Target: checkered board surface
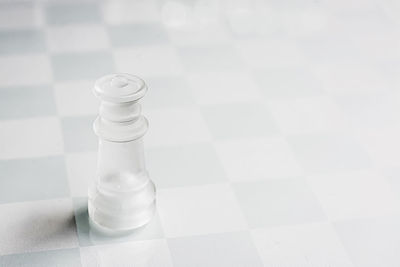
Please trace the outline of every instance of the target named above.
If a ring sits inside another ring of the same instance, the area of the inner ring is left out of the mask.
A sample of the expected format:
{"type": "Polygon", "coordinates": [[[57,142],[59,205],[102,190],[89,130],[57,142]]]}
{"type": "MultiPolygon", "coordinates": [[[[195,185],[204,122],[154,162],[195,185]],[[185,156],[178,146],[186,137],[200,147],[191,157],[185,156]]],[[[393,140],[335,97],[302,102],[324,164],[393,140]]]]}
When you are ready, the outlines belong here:
{"type": "Polygon", "coordinates": [[[26,2],[1,0],[0,5],[0,266],[161,266],[192,267],[272,266],[277,267],[324,266],[400,266],[400,48],[400,5],[395,1],[237,1],[127,1],[79,2],[72,1],[26,2]],[[93,82],[100,76],[115,72],[127,72],[143,77],[150,88],[143,101],[143,112],[151,124],[145,139],[147,167],[157,187],[158,213],[148,226],[131,235],[113,238],[99,235],[89,227],[87,211],[87,186],[95,174],[97,141],[91,127],[98,110],[98,103],[92,93],[93,82]]]}

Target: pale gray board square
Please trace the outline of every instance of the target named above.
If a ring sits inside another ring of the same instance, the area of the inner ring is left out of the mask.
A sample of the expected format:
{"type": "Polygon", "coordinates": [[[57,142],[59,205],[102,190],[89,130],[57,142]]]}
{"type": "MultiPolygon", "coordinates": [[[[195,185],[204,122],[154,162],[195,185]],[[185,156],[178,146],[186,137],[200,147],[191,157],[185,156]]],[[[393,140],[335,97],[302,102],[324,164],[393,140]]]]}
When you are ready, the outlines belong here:
{"type": "Polygon", "coordinates": [[[95,120],[96,116],[80,116],[76,117],[65,117],[61,119],[63,135],[64,137],[64,146],[66,152],[73,152],[96,151],[98,144],[98,138],[95,134],[93,130],[93,123],[95,120]]]}
{"type": "Polygon", "coordinates": [[[313,74],[309,70],[300,68],[280,68],[278,69],[254,70],[254,77],[261,91],[266,97],[291,98],[323,95],[324,93],[321,81],[313,74]]]}
{"type": "Polygon", "coordinates": [[[111,42],[112,45],[118,47],[130,46],[141,45],[149,45],[164,44],[169,42],[168,36],[162,24],[158,23],[143,23],[139,24],[126,24],[111,26],[108,27],[108,31],[111,42]]]}
{"type": "Polygon", "coordinates": [[[45,15],[47,24],[52,25],[60,25],[82,23],[102,23],[102,18],[99,6],[99,4],[95,2],[84,2],[80,1],[78,2],[68,2],[58,3],[52,2],[48,4],[45,8],[45,15]]]}
{"type": "Polygon", "coordinates": [[[365,58],[357,42],[352,41],[350,35],[345,30],[340,30],[338,31],[325,31],[324,33],[307,35],[297,39],[296,42],[297,47],[302,51],[310,62],[319,64],[320,63],[346,62],[350,60],[353,61],[358,61],[362,62],[365,58]]]}
{"type": "Polygon", "coordinates": [[[64,156],[50,156],[52,157],[36,158],[22,159],[4,160],[0,161],[0,203],[4,203],[47,199],[67,197],[69,196],[69,189],[64,159],[64,156]]]}
{"type": "Polygon", "coordinates": [[[0,119],[13,119],[56,115],[57,113],[53,89],[48,85],[36,85],[38,86],[15,87],[10,87],[0,88],[0,119]]]}
{"type": "Polygon", "coordinates": [[[79,53],[67,53],[53,54],[51,57],[52,67],[53,65],[54,76],[57,81],[79,80],[86,79],[96,79],[102,76],[113,72],[114,68],[114,63],[110,52],[83,52],[79,53]]]}
{"type": "Polygon", "coordinates": [[[325,216],[319,203],[309,186],[303,178],[287,178],[285,179],[280,179],[264,181],[259,181],[244,183],[235,183],[233,186],[240,205],[250,227],[254,228],[263,227],[300,224],[325,220],[325,216]]]}
{"type": "Polygon", "coordinates": [[[150,77],[146,79],[146,83],[148,87],[148,90],[145,97],[141,100],[143,104],[143,110],[144,116],[146,112],[146,108],[161,108],[172,107],[191,106],[195,104],[193,93],[192,93],[186,80],[183,76],[164,76],[162,77],[150,77]]]}
{"type": "Polygon", "coordinates": [[[51,250],[47,251],[19,254],[13,254],[0,257],[0,266],[9,267],[13,266],[24,267],[55,267],[53,266],[62,267],[77,267],[81,266],[80,253],[79,248],[73,248],[71,249],[51,250]]]}
{"type": "Polygon", "coordinates": [[[340,239],[355,267],[374,267],[379,266],[392,267],[396,267],[400,266],[400,259],[399,255],[400,247],[400,232],[399,228],[400,222],[400,218],[398,217],[385,217],[361,219],[337,222],[334,225],[340,239]]]}
{"type": "Polygon", "coordinates": [[[248,232],[231,232],[227,233],[223,233],[198,236],[185,237],[169,239],[167,240],[173,263],[175,267],[199,266],[216,267],[238,267],[247,266],[252,267],[263,266],[252,240],[248,232]]]}
{"type": "Polygon", "coordinates": [[[236,70],[235,71],[243,69],[244,64],[241,59],[239,55],[233,46],[225,45],[210,45],[206,46],[189,46],[179,47],[177,50],[181,60],[186,70],[190,72],[199,72],[206,71],[204,72],[236,70]]]}
{"type": "Polygon", "coordinates": [[[278,134],[279,132],[278,128],[275,122],[266,106],[260,103],[235,103],[231,104],[226,104],[206,106],[202,106],[202,113],[204,116],[207,124],[213,136],[217,139],[239,138],[246,137],[269,136],[278,134]]]}
{"type": "Polygon", "coordinates": [[[358,169],[368,168],[371,164],[369,156],[357,142],[351,138],[343,135],[319,134],[306,134],[302,135],[298,135],[288,136],[287,138],[292,148],[299,163],[301,163],[306,172],[311,173],[329,173],[337,171],[360,170],[358,169]]]}
{"type": "Polygon", "coordinates": [[[201,143],[199,144],[180,146],[161,147],[146,150],[146,155],[147,167],[150,174],[151,178],[159,188],[211,184],[226,181],[226,177],[219,161],[214,147],[208,143],[201,143]]]}
{"type": "Polygon", "coordinates": [[[381,172],[385,178],[386,178],[389,183],[391,187],[391,188],[398,198],[400,199],[400,167],[392,167],[382,170],[381,171],[381,172]]]}
{"type": "Polygon", "coordinates": [[[87,198],[73,198],[75,218],[80,246],[90,246],[102,244],[117,243],[132,241],[146,240],[159,239],[164,238],[164,235],[161,224],[158,214],[156,214],[150,222],[145,226],[135,230],[129,234],[118,236],[108,236],[101,233],[97,230],[91,227],[90,219],[88,215],[87,204],[87,198]]]}
{"type": "Polygon", "coordinates": [[[21,29],[23,30],[4,31],[0,31],[0,54],[16,54],[33,53],[46,52],[46,46],[44,36],[42,31],[33,29],[21,29]]]}
{"type": "Polygon", "coordinates": [[[396,95],[399,91],[397,89],[392,91],[386,85],[381,87],[379,92],[369,93],[365,92],[357,93],[353,93],[350,95],[335,96],[334,99],[343,112],[352,127],[357,128],[372,129],[392,127],[391,126],[397,127],[399,123],[399,116],[397,110],[399,103],[396,95]]]}

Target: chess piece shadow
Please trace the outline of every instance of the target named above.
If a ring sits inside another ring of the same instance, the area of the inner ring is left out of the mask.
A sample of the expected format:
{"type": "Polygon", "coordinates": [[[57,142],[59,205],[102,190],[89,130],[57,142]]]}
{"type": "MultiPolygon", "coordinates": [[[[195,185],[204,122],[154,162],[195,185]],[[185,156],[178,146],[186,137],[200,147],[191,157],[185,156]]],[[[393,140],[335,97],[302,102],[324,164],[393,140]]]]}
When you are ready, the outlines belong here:
{"type": "Polygon", "coordinates": [[[7,229],[13,234],[13,238],[18,241],[15,246],[17,246],[19,251],[33,251],[42,250],[45,248],[53,247],[54,249],[63,247],[58,246],[67,246],[71,247],[77,244],[75,218],[70,213],[63,210],[57,210],[44,208],[42,209],[38,209],[33,213],[26,214],[18,221],[13,224],[13,225],[7,229]]]}

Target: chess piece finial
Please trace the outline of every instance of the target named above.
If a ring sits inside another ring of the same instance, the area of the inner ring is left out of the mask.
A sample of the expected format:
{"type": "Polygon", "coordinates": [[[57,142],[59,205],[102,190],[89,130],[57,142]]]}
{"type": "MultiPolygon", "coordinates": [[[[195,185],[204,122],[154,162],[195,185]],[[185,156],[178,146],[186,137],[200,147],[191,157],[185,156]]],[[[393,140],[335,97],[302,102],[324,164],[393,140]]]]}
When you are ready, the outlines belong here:
{"type": "Polygon", "coordinates": [[[141,107],[138,102],[146,93],[147,87],[143,80],[135,76],[127,74],[111,74],[103,77],[95,82],[94,93],[101,101],[99,115],[94,123],[94,130],[99,139],[97,170],[95,182],[89,189],[88,198],[88,210],[91,221],[105,231],[128,231],[145,225],[153,216],[155,209],[155,186],[149,178],[145,165],[143,141],[143,136],[147,131],[148,123],[145,117],[141,115],[141,107]]]}

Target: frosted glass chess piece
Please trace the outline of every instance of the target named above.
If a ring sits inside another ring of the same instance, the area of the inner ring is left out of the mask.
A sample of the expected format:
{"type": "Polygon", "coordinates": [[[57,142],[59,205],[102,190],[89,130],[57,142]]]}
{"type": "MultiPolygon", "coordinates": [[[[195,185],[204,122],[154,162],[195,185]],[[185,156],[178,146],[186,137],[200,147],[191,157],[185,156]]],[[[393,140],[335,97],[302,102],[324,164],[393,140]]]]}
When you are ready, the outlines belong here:
{"type": "Polygon", "coordinates": [[[127,74],[111,74],[103,77],[96,81],[94,89],[95,95],[101,100],[99,114],[94,123],[94,130],[99,138],[97,169],[96,178],[88,193],[88,211],[92,224],[107,232],[116,233],[129,231],[142,226],[150,221],[155,211],[155,186],[149,178],[145,165],[143,141],[143,136],[147,131],[148,123],[145,117],[141,115],[141,106],[138,102],[145,94],[147,90],[146,84],[138,77],[127,74]]]}

